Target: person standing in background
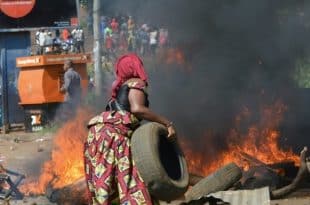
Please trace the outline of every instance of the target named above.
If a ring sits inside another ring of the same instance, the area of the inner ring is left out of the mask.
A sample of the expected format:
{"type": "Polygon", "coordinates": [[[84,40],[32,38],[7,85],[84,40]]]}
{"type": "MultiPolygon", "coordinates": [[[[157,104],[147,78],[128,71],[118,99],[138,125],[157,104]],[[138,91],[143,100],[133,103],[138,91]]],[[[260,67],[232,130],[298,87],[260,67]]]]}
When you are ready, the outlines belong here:
{"type": "Polygon", "coordinates": [[[118,33],[119,29],[119,23],[115,20],[117,19],[113,18],[111,24],[110,25],[113,32],[114,33],[118,33]]]}
{"type": "Polygon", "coordinates": [[[40,49],[39,52],[40,55],[42,55],[44,50],[44,45],[47,33],[45,32],[43,31],[45,30],[40,30],[39,34],[38,32],[38,37],[39,41],[38,39],[40,49]]]}
{"type": "Polygon", "coordinates": [[[71,34],[73,35],[71,36],[73,36],[76,49],[77,52],[79,53],[83,52],[83,53],[85,52],[84,45],[84,33],[82,28],[80,27],[78,27],[74,29],[71,34]]]}
{"type": "Polygon", "coordinates": [[[101,16],[100,19],[100,35],[104,42],[105,29],[107,26],[107,24],[105,16],[101,16]]]}
{"type": "Polygon", "coordinates": [[[135,24],[133,19],[132,16],[129,16],[128,23],[127,21],[128,31],[133,31],[135,27],[135,24]]]}
{"type": "Polygon", "coordinates": [[[151,54],[153,56],[155,56],[158,42],[158,32],[156,28],[153,28],[149,35],[149,37],[150,43],[149,41],[151,54]]]}
{"type": "Polygon", "coordinates": [[[64,102],[62,111],[63,111],[62,115],[64,116],[65,120],[69,119],[75,115],[76,110],[80,103],[81,97],[81,77],[79,73],[74,70],[72,61],[70,60],[66,60],[63,67],[65,72],[64,75],[64,83],[60,90],[61,92],[65,93],[65,102],[64,102]]]}
{"type": "Polygon", "coordinates": [[[45,54],[52,53],[53,51],[53,44],[54,38],[53,40],[52,33],[49,31],[47,31],[47,33],[45,37],[44,46],[44,52],[45,54]]]}
{"type": "Polygon", "coordinates": [[[66,29],[63,29],[62,33],[62,37],[63,41],[67,41],[70,34],[69,30],[65,28],[66,29]]]}

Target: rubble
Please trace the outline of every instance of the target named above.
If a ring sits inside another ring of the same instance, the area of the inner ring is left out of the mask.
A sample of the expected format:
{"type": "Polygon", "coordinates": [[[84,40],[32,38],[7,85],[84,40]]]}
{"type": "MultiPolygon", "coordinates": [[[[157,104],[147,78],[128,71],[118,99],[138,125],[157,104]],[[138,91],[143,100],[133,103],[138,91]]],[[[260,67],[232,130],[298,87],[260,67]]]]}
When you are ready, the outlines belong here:
{"type": "Polygon", "coordinates": [[[7,200],[11,198],[19,199],[23,199],[23,194],[19,191],[18,187],[19,185],[25,177],[25,176],[14,171],[6,169],[1,165],[0,166],[0,199],[5,200],[7,200]]]}
{"type": "Polygon", "coordinates": [[[300,158],[300,167],[296,177],[295,178],[292,182],[292,183],[279,189],[275,190],[271,192],[271,197],[275,199],[280,198],[296,190],[302,181],[306,176],[310,174],[308,167],[309,167],[310,161],[309,163],[306,159],[306,154],[308,149],[307,147],[303,147],[305,148],[301,151],[300,158]]]}
{"type": "Polygon", "coordinates": [[[46,194],[47,197],[51,202],[59,204],[74,205],[86,205],[87,203],[87,190],[86,179],[82,178],[73,183],[68,185],[62,188],[56,189],[50,186],[47,187],[46,194]]]}

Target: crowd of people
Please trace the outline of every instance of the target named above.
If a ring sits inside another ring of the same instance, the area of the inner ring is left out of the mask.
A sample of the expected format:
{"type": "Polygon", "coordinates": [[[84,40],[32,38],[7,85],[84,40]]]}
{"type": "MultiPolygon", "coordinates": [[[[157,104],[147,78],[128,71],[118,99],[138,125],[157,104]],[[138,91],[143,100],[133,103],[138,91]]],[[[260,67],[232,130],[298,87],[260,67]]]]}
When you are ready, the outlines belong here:
{"type": "MultiPolygon", "coordinates": [[[[114,60],[118,54],[128,52],[134,52],[141,56],[154,56],[158,48],[164,48],[169,44],[168,29],[149,25],[145,23],[136,23],[135,19],[131,16],[121,16],[115,17],[101,16],[100,21],[100,35],[103,52],[103,57],[109,60],[114,60]]],[[[36,48],[34,52],[37,55],[57,53],[78,53],[85,52],[84,44],[85,40],[85,35],[83,30],[81,27],[77,27],[71,30],[68,28],[54,30],[42,29],[36,32],[35,36],[36,48]]],[[[88,33],[92,34],[92,27],[90,27],[90,32],[88,33]]]]}
{"type": "Polygon", "coordinates": [[[101,16],[100,21],[100,29],[104,55],[109,59],[116,56],[118,53],[131,52],[135,52],[141,56],[150,55],[155,55],[157,48],[163,47],[167,46],[169,41],[168,36],[168,30],[164,28],[158,28],[155,26],[151,26],[145,23],[138,24],[132,16],[124,17],[126,16],[114,17],[101,16]]]}
{"type": "Polygon", "coordinates": [[[35,54],[39,55],[53,53],[78,53],[85,52],[84,46],[84,42],[85,38],[83,29],[81,27],[77,27],[70,31],[69,29],[65,28],[60,31],[58,29],[53,32],[47,29],[43,29],[36,32],[35,37],[37,49],[36,48],[35,54]]]}

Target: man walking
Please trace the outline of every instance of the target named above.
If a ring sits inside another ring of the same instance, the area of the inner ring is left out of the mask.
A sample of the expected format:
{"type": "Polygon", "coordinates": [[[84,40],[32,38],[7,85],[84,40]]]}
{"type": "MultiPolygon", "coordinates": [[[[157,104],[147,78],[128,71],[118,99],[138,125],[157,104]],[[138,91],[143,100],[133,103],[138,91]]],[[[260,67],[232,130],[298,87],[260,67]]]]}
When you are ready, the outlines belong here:
{"type": "Polygon", "coordinates": [[[74,70],[72,61],[70,60],[66,60],[63,67],[65,72],[64,75],[64,83],[60,90],[60,91],[65,93],[65,102],[63,106],[64,117],[67,119],[74,116],[75,114],[76,109],[80,103],[81,91],[81,78],[79,74],[74,70]]]}

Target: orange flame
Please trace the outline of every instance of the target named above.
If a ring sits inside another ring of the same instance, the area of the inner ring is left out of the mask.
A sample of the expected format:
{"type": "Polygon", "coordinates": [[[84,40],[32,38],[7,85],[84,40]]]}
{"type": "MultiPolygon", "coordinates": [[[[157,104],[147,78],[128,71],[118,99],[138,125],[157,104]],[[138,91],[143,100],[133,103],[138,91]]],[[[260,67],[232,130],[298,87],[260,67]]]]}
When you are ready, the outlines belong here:
{"type": "Polygon", "coordinates": [[[187,71],[191,71],[192,69],[191,65],[190,64],[187,60],[185,54],[182,49],[178,48],[161,48],[158,54],[159,62],[169,65],[180,65],[185,67],[183,68],[187,71]]]}
{"type": "Polygon", "coordinates": [[[90,112],[85,108],[83,109],[79,109],[75,118],[64,125],[57,133],[53,141],[54,147],[52,151],[51,160],[44,163],[41,174],[39,178],[38,182],[31,182],[26,184],[21,187],[21,191],[26,194],[44,194],[47,186],[50,185],[54,188],[61,188],[76,181],[82,177],[84,177],[83,152],[83,147],[84,141],[87,135],[86,123],[90,118],[90,112]]]}
{"type": "MultiPolygon", "coordinates": [[[[274,105],[264,106],[260,109],[261,118],[258,124],[249,126],[246,133],[242,133],[240,128],[242,124],[250,118],[252,114],[247,107],[235,118],[235,127],[230,132],[228,137],[229,143],[226,151],[218,153],[214,153],[211,160],[196,151],[191,151],[185,143],[183,142],[190,172],[202,174],[206,176],[220,167],[230,162],[234,162],[244,169],[248,169],[250,165],[249,161],[244,160],[243,153],[253,156],[258,160],[266,164],[291,160],[298,164],[300,158],[290,150],[285,151],[280,148],[277,142],[281,134],[276,130],[283,118],[283,113],[288,109],[282,102],[278,101],[274,105]]],[[[50,184],[54,188],[61,188],[78,180],[84,176],[83,157],[83,143],[87,135],[86,124],[87,120],[91,118],[89,110],[82,109],[77,112],[76,118],[66,123],[58,132],[54,139],[54,143],[55,147],[52,152],[51,160],[45,163],[40,176],[38,182],[32,182],[24,185],[21,189],[24,194],[44,194],[46,187],[50,184]]],[[[211,147],[212,144],[205,145],[211,147]]]]}
{"type": "Polygon", "coordinates": [[[176,63],[180,65],[186,64],[185,63],[185,58],[184,54],[180,49],[176,48],[169,48],[168,50],[167,48],[166,55],[166,60],[165,58],[166,62],[165,63],[167,64],[171,64],[176,63]]]}
{"type": "MultiPolygon", "coordinates": [[[[240,126],[244,120],[247,120],[251,115],[249,109],[245,107],[243,112],[236,117],[235,124],[236,122],[235,128],[231,129],[230,133],[228,137],[229,143],[226,151],[214,154],[212,160],[208,159],[200,154],[192,151],[186,146],[185,152],[187,157],[187,161],[190,171],[194,173],[199,173],[206,176],[227,163],[234,162],[244,169],[247,170],[252,165],[245,156],[253,157],[254,163],[262,163],[269,164],[286,161],[292,161],[298,164],[299,162],[299,157],[292,152],[292,150],[282,150],[278,144],[278,140],[281,135],[277,129],[280,123],[283,119],[283,113],[288,109],[282,102],[278,101],[274,105],[268,106],[263,106],[260,111],[261,117],[260,122],[256,125],[251,125],[245,134],[242,134],[240,130],[240,126]]],[[[212,146],[212,143],[205,146],[212,146]]]]}

